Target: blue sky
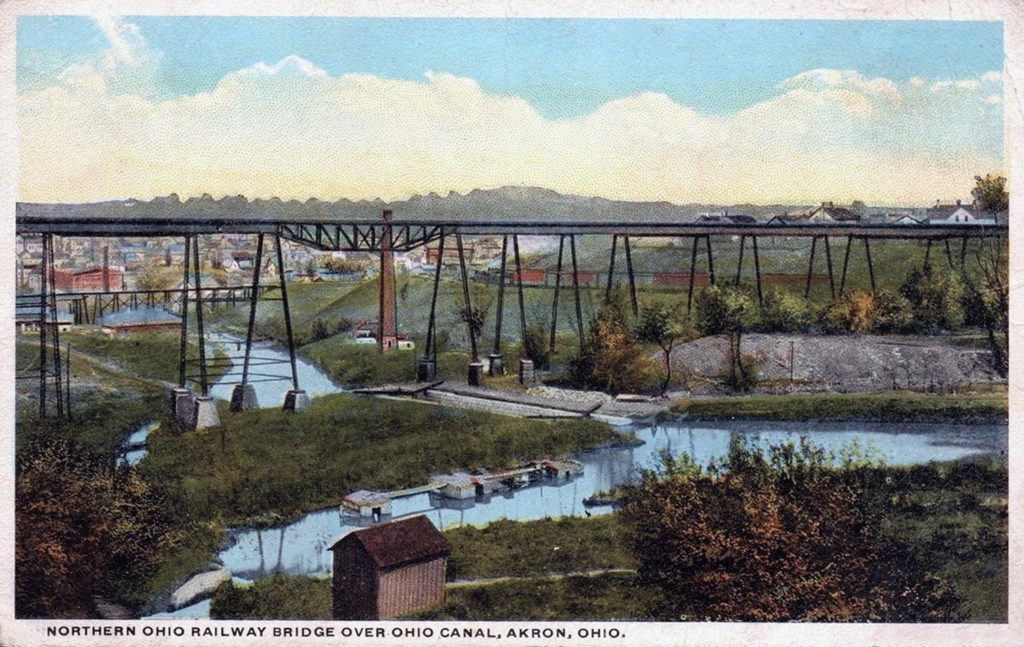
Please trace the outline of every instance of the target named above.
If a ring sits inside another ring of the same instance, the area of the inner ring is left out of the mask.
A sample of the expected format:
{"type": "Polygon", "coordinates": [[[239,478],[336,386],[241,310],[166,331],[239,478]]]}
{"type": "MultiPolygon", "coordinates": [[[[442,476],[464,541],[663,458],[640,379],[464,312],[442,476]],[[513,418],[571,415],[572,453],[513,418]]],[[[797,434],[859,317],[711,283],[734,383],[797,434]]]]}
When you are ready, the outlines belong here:
{"type": "Polygon", "coordinates": [[[21,164],[20,199],[41,201],[204,193],[307,198],[400,198],[411,194],[526,184],[609,198],[712,202],[804,202],[862,200],[906,205],[967,197],[974,175],[1003,170],[1002,23],[993,22],[886,21],[298,18],[117,16],[21,16],[17,23],[17,63],[21,164]]]}
{"type": "MultiPolygon", "coordinates": [[[[358,73],[398,79],[420,79],[429,70],[475,79],[486,91],[523,97],[545,117],[562,118],[586,114],[608,100],[645,91],[660,92],[707,115],[733,112],[774,94],[778,82],[812,68],[854,69],[866,76],[883,76],[894,80],[973,77],[1002,68],[1002,24],[993,22],[724,20],[412,19],[189,17],[129,17],[161,57],[156,93],[162,97],[210,91],[224,74],[261,62],[273,63],[289,55],[298,55],[332,75],[358,73]]],[[[87,17],[29,17],[18,20],[18,82],[22,90],[48,82],[71,60],[105,50],[109,44],[100,29],[87,17]]]]}

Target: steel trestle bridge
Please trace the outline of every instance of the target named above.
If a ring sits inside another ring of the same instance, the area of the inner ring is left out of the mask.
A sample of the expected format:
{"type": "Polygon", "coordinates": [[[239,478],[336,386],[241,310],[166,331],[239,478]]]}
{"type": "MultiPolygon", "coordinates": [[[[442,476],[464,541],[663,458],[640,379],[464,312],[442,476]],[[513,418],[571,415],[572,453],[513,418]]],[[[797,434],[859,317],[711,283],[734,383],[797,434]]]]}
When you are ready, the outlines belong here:
{"type": "MultiPolygon", "coordinates": [[[[217,424],[216,409],[208,395],[203,315],[204,288],[200,283],[199,237],[218,234],[248,234],[257,237],[257,249],[251,285],[241,299],[248,298],[250,307],[241,384],[236,385],[230,409],[239,410],[257,405],[248,377],[256,307],[267,286],[259,285],[265,237],[272,238],[281,300],[291,367],[291,388],[286,395],[285,410],[299,411],[309,400],[299,387],[281,244],[283,240],[325,251],[380,252],[382,277],[395,252],[407,252],[431,243],[438,246],[426,341],[417,371],[417,380],[433,380],[437,360],[436,305],[446,240],[455,239],[465,307],[471,309],[463,237],[502,236],[501,265],[493,350],[489,355],[491,371],[503,371],[500,354],[503,299],[507,276],[516,276],[521,334],[525,336],[526,324],[519,236],[554,236],[559,240],[550,326],[550,346],[553,351],[566,243],[569,247],[577,333],[581,350],[584,337],[576,247],[577,236],[611,236],[605,300],[611,299],[618,242],[622,239],[632,310],[638,311],[630,238],[692,239],[686,308],[691,308],[699,247],[705,247],[707,275],[713,285],[716,281],[711,239],[739,238],[739,257],[733,284],[740,284],[747,238],[751,242],[758,300],[763,300],[758,240],[762,238],[811,238],[805,295],[809,296],[818,241],[823,242],[831,294],[837,295],[830,239],[846,239],[838,295],[844,292],[851,250],[856,242],[862,244],[872,291],[876,288],[870,249],[871,240],[906,240],[927,242],[924,263],[928,264],[933,243],[943,242],[949,267],[957,267],[949,241],[960,241],[959,267],[964,268],[968,240],[1006,237],[1009,229],[1005,224],[953,223],[890,224],[851,222],[809,222],[777,223],[586,221],[565,217],[482,220],[431,219],[423,217],[392,220],[392,211],[384,209],[380,219],[308,218],[286,214],[274,217],[187,215],[171,217],[118,214],[76,215],[76,205],[17,205],[16,232],[20,235],[42,235],[44,252],[39,310],[40,342],[39,367],[34,367],[40,383],[40,415],[45,418],[47,381],[53,381],[59,404],[64,387],[60,369],[59,331],[53,282],[53,237],[184,237],[184,275],[180,291],[181,327],[179,384],[170,397],[172,414],[182,426],[193,429],[217,424]],[[199,335],[199,376],[185,374],[190,298],[194,301],[194,319],[199,335]],[[513,244],[515,275],[506,275],[510,237],[513,244]],[[193,394],[186,381],[199,377],[200,396],[193,394]]],[[[478,358],[477,333],[468,325],[472,356],[469,368],[469,383],[479,383],[483,364],[478,358]]],[[[385,288],[382,281],[380,322],[384,321],[385,288]]],[[[384,340],[385,331],[378,331],[378,345],[384,340]]],[[[64,406],[58,405],[57,416],[64,417],[64,406]]]]}

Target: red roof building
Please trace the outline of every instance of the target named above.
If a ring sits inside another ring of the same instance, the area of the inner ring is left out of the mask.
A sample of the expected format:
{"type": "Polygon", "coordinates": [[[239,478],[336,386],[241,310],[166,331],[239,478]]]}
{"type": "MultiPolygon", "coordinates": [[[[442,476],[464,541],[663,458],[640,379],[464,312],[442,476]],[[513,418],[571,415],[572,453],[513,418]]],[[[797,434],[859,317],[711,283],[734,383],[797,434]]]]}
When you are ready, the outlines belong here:
{"type": "Polygon", "coordinates": [[[443,603],[446,562],[452,548],[426,516],[420,515],[351,532],[340,539],[329,549],[334,552],[332,590],[333,618],[343,620],[371,620],[391,618],[435,606],[443,603]]]}

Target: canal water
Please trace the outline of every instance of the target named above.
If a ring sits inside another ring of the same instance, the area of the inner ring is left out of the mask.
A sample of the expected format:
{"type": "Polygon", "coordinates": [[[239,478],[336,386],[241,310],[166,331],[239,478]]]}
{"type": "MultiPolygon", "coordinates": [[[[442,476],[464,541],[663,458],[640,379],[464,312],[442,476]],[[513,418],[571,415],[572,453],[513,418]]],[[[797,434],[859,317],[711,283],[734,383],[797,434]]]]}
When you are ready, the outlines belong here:
{"type": "MultiPolygon", "coordinates": [[[[686,452],[703,465],[726,454],[733,433],[760,447],[804,437],[820,448],[837,451],[855,444],[865,453],[895,466],[956,459],[986,452],[1006,456],[1007,425],[812,423],[761,421],[727,422],[688,422],[684,420],[649,426],[630,427],[643,446],[582,451],[575,456],[584,466],[583,474],[570,479],[541,481],[529,487],[458,501],[424,493],[393,500],[391,520],[422,513],[438,528],[445,529],[462,525],[480,525],[501,519],[523,521],[552,517],[610,513],[611,506],[583,507],[584,498],[636,478],[642,469],[656,467],[662,449],[674,454],[686,452]]],[[[310,513],[290,525],[265,529],[230,528],[226,547],[217,556],[240,582],[275,572],[312,576],[329,574],[331,566],[330,546],[344,534],[369,523],[342,513],[335,507],[310,513]]],[[[286,349],[262,341],[254,346],[254,357],[268,359],[255,372],[291,377],[286,349]]],[[[299,385],[313,396],[342,390],[312,364],[298,359],[299,385]]],[[[290,385],[287,381],[255,382],[259,406],[278,407],[290,385]]],[[[152,617],[208,617],[209,599],[177,611],[152,617]]],[[[213,396],[228,399],[238,376],[228,374],[211,387],[213,396]]],[[[220,334],[213,340],[231,355],[241,355],[240,339],[220,334]]],[[[241,370],[241,358],[233,361],[232,374],[241,370]]]]}
{"type": "MultiPolygon", "coordinates": [[[[260,341],[253,344],[249,367],[250,382],[255,389],[258,406],[265,408],[279,407],[283,405],[286,392],[292,388],[291,371],[287,348],[274,342],[260,341]]],[[[234,385],[241,381],[245,343],[244,338],[224,333],[215,333],[208,336],[210,343],[208,354],[211,347],[225,352],[230,359],[231,365],[227,372],[210,387],[210,394],[216,398],[230,400],[234,385]]],[[[328,376],[306,359],[296,356],[296,365],[299,387],[312,397],[337,392],[341,390],[328,376]]]]}
{"type": "MultiPolygon", "coordinates": [[[[922,463],[934,460],[950,460],[986,452],[1006,454],[1006,425],[903,424],[814,424],[769,422],[731,423],[676,423],[633,429],[643,446],[605,449],[579,453],[576,457],[584,464],[584,474],[571,479],[544,481],[526,488],[463,501],[449,500],[425,493],[392,501],[392,519],[423,513],[439,528],[484,524],[500,519],[524,521],[548,517],[584,516],[583,500],[598,492],[626,482],[645,468],[655,468],[659,451],[687,452],[703,465],[726,454],[732,433],[762,446],[805,437],[817,446],[836,451],[854,442],[873,455],[895,465],[922,463]]],[[[328,574],[331,566],[330,546],[342,535],[361,526],[360,521],[331,508],[311,513],[287,526],[265,529],[230,529],[227,546],[218,556],[234,575],[248,579],[279,572],[307,575],[328,574]]],[[[610,513],[611,507],[590,507],[590,514],[610,513]]]]}

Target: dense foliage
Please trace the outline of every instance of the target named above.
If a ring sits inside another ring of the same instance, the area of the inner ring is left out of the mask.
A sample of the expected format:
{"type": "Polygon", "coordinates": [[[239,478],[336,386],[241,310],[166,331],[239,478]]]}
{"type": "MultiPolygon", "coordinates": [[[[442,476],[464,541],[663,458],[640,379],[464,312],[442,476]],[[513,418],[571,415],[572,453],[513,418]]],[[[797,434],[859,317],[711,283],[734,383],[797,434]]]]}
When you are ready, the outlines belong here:
{"type": "Polygon", "coordinates": [[[580,388],[594,389],[614,394],[649,390],[653,372],[649,361],[634,343],[620,302],[613,300],[602,307],[590,324],[579,353],[569,358],[573,385],[580,388]]]}
{"type": "Polygon", "coordinates": [[[313,578],[282,574],[275,574],[268,577],[258,578],[249,586],[238,586],[229,580],[221,584],[215,591],[210,608],[210,617],[216,619],[272,620],[277,619],[312,620],[331,618],[331,580],[327,578],[313,578]]]}
{"type": "Polygon", "coordinates": [[[115,467],[103,457],[94,455],[72,442],[49,435],[24,446],[18,455],[16,489],[16,612],[19,617],[92,617],[92,595],[131,599],[156,568],[160,551],[166,547],[171,537],[169,524],[161,508],[160,500],[130,467],[115,467]]]}
{"type": "Polygon", "coordinates": [[[832,468],[830,456],[804,442],[774,447],[768,452],[733,441],[727,459],[704,470],[684,455],[677,459],[666,455],[660,473],[647,472],[641,483],[626,490],[626,503],[620,512],[635,528],[633,545],[640,563],[639,580],[664,592],[655,616],[682,619],[769,621],[945,621],[958,619],[959,599],[944,582],[929,575],[910,545],[882,531],[882,517],[862,472],[852,466],[832,468]]]}
{"type": "Polygon", "coordinates": [[[674,306],[662,303],[645,305],[641,311],[639,320],[634,330],[634,334],[638,341],[656,344],[662,351],[665,370],[665,374],[660,386],[660,394],[665,394],[672,378],[671,369],[671,352],[674,346],[679,342],[694,336],[689,320],[683,314],[681,310],[681,304],[674,306]]]}

